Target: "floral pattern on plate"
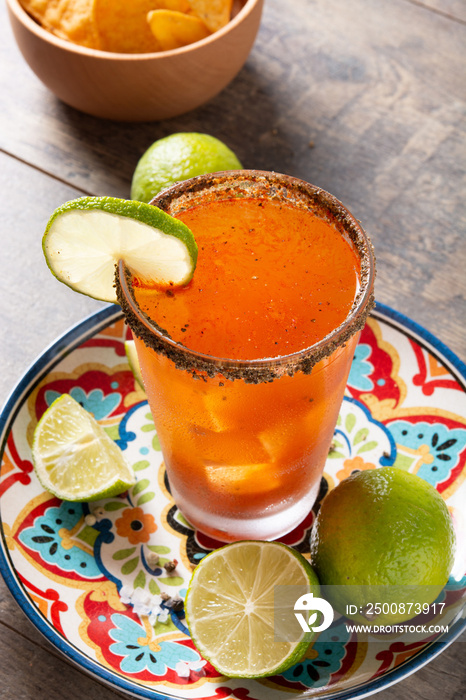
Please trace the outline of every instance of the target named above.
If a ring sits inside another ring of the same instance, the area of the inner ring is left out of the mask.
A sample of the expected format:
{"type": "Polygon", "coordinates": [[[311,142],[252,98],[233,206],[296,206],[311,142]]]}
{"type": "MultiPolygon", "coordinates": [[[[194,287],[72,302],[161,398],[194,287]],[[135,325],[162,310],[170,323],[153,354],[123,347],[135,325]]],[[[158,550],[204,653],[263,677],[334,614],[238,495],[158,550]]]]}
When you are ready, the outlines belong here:
{"type": "MultiPolygon", "coordinates": [[[[172,498],[153,421],[144,394],[135,381],[125,358],[124,343],[129,334],[119,312],[111,308],[78,325],[40,359],[18,386],[4,412],[5,425],[0,483],[0,510],[4,545],[0,560],[1,569],[13,593],[31,619],[56,646],[89,671],[139,698],[244,698],[248,700],[270,700],[297,697],[308,688],[326,689],[329,697],[383,687],[424,663],[434,638],[430,637],[408,644],[386,637],[373,646],[364,637],[349,632],[340,617],[311,644],[304,659],[280,676],[257,681],[221,678],[193,647],[183,615],[183,603],[191,573],[202,557],[222,544],[194,531],[178,510],[172,498]],[[93,414],[126,455],[137,476],[137,482],[126,494],[90,504],[67,504],[43,492],[33,473],[30,447],[36,422],[55,398],[66,391],[93,414]]],[[[461,579],[466,567],[465,551],[466,451],[466,382],[463,365],[431,336],[391,310],[382,308],[374,313],[361,333],[316,505],[300,526],[281,540],[308,556],[309,535],[319,503],[328,491],[353,472],[391,465],[416,473],[433,484],[447,501],[461,539],[453,577],[441,595],[453,617],[464,600],[466,581],[461,579]]]]}

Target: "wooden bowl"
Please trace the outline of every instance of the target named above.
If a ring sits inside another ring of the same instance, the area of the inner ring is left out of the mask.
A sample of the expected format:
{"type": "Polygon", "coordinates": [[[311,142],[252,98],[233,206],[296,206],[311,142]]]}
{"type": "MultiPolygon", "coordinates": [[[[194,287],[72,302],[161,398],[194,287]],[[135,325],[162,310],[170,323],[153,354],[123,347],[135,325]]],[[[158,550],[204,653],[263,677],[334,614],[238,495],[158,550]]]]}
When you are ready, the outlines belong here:
{"type": "Polygon", "coordinates": [[[102,118],[125,121],[145,121],[160,120],[183,114],[205,103],[221,91],[237,74],[245,62],[253,45],[260,24],[263,0],[237,0],[234,5],[239,9],[227,26],[198,42],[178,49],[163,52],[142,54],[120,54],[86,48],[61,39],[45,30],[28,15],[17,0],[7,0],[10,22],[19,48],[30,67],[41,81],[62,101],[81,111],[102,118]]]}

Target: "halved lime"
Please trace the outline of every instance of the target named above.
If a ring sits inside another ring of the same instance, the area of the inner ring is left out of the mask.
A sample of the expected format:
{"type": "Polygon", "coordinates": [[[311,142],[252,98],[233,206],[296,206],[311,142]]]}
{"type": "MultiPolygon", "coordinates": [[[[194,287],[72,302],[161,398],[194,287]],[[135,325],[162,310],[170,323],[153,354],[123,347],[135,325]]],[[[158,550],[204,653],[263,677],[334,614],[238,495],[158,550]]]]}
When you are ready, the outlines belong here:
{"type": "MultiPolygon", "coordinates": [[[[313,570],[304,557],[289,547],[276,542],[250,541],[240,541],[221,548],[204,557],[194,571],[189,586],[185,604],[186,618],[193,642],[201,654],[223,675],[231,677],[256,678],[273,675],[284,671],[302,658],[313,636],[299,629],[290,639],[277,633],[274,622],[275,614],[283,615],[283,611],[276,611],[276,587],[291,586],[292,592],[302,588],[318,595],[319,589],[318,580],[313,570]]],[[[285,614],[297,624],[291,604],[285,614]]]]}
{"type": "Polygon", "coordinates": [[[47,263],[53,274],[62,282],[79,292],[103,301],[116,302],[114,286],[115,266],[121,258],[133,273],[147,285],[159,285],[164,287],[186,285],[192,277],[197,261],[197,248],[192,232],[181,222],[157,208],[145,203],[108,197],[83,197],[66,203],[56,209],[48,222],[42,244],[47,263]]]}
{"type": "Polygon", "coordinates": [[[53,402],[40,419],[34,433],[32,449],[32,455],[35,471],[42,486],[60,499],[70,501],[91,501],[120,494],[136,483],[134,473],[118,446],[109,436],[92,415],[68,394],[63,394],[53,402]]]}
{"type": "Polygon", "coordinates": [[[134,340],[127,340],[124,344],[126,356],[131,370],[138,385],[144,390],[143,380],[138,357],[134,340]]]}

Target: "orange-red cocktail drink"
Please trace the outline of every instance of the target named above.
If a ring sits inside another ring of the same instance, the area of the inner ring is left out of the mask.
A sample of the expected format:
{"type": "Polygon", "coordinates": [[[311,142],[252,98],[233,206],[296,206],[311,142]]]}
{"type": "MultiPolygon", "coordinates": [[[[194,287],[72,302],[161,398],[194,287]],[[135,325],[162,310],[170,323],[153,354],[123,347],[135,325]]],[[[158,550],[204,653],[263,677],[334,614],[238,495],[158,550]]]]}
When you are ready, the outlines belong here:
{"type": "Polygon", "coordinates": [[[186,287],[164,290],[144,287],[120,266],[119,298],[135,337],[145,387],[161,445],[173,498],[193,527],[224,541],[252,538],[273,540],[294,528],[307,515],[315,500],[341,404],[357,339],[373,300],[372,292],[374,265],[370,243],[356,220],[332,196],[304,182],[282,175],[251,170],[195,177],[160,194],[153,203],[184,222],[192,230],[199,249],[198,263],[192,280],[186,287]]]}

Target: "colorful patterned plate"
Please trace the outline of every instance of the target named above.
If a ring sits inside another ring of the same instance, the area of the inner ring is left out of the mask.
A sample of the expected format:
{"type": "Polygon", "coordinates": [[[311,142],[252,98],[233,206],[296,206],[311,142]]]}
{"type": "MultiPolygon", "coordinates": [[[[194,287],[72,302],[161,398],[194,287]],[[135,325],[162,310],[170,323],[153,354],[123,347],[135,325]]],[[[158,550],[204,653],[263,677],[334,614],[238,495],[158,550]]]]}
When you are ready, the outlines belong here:
{"type": "MultiPolygon", "coordinates": [[[[183,599],[193,565],[219,544],[193,531],[174,505],[164,473],[159,444],[145,396],[134,381],[125,356],[124,341],[128,334],[119,309],[110,306],[79,324],[43,353],[15,389],[1,416],[2,458],[0,477],[1,550],[0,569],[14,597],[36,627],[72,661],[110,685],[139,698],[273,700],[318,696],[332,698],[361,698],[398,681],[425,665],[466,628],[462,603],[466,590],[465,563],[466,459],[466,366],[430,334],[394,311],[379,305],[364,329],[351,370],[347,389],[322,485],[321,496],[353,471],[394,464],[419,475],[435,485],[447,502],[458,528],[460,545],[453,576],[441,595],[447,610],[455,611],[448,630],[407,644],[385,635],[376,644],[348,632],[341,617],[311,645],[305,659],[281,676],[254,682],[219,678],[210,664],[200,668],[200,658],[189,637],[181,609],[171,606],[174,597],[183,599]],[[43,492],[32,470],[30,446],[34,428],[40,416],[59,394],[68,392],[96,417],[125,452],[137,474],[138,481],[128,494],[92,505],[63,503],[43,492]],[[176,569],[168,573],[163,564],[177,559],[176,569]],[[182,677],[176,671],[187,667],[191,675],[182,677]],[[161,592],[171,598],[159,606],[161,592]],[[138,592],[129,605],[128,591],[138,592]]],[[[304,523],[282,540],[306,554],[314,515],[311,511],[304,523]]]]}

